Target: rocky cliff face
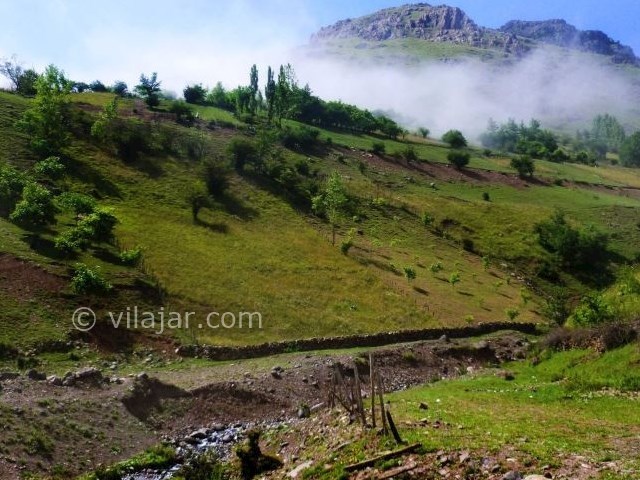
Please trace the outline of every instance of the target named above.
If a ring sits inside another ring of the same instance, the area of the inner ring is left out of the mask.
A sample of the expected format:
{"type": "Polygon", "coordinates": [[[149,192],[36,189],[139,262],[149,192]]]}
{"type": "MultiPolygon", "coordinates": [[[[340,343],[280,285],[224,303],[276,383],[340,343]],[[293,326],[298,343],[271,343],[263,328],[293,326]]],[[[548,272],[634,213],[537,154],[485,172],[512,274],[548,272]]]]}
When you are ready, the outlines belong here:
{"type": "Polygon", "coordinates": [[[498,30],[480,27],[461,9],[444,5],[431,7],[427,2],[393,8],[388,8],[360,18],[343,20],[323,28],[311,38],[313,44],[327,40],[349,38],[357,38],[370,41],[381,41],[402,38],[415,38],[438,42],[446,42],[496,50],[502,50],[506,53],[520,55],[527,52],[535,42],[544,43],[610,56],[613,62],[620,63],[638,64],[638,60],[631,48],[613,40],[601,31],[582,31],[562,20],[536,21],[510,21],[498,30]]]}
{"type": "Polygon", "coordinates": [[[459,8],[446,6],[433,6],[423,3],[394,8],[388,8],[360,18],[343,20],[331,26],[325,27],[312,37],[312,42],[341,38],[358,38],[371,41],[380,41],[401,38],[417,38],[431,41],[457,43],[482,48],[504,49],[507,53],[521,54],[527,49],[514,35],[480,27],[459,8]]]}
{"type": "Polygon", "coordinates": [[[536,41],[598,54],[610,56],[615,63],[639,63],[634,51],[629,47],[616,42],[603,32],[595,30],[582,31],[560,19],[544,21],[521,21],[517,20],[511,21],[500,28],[501,32],[532,39],[536,41]]]}

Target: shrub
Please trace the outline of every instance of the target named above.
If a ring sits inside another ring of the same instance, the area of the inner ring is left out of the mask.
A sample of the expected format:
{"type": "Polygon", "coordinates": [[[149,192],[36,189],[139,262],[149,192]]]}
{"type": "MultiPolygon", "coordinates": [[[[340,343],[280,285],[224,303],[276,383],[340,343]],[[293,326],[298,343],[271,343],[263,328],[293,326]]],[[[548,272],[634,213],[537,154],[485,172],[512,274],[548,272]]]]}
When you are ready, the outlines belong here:
{"type": "Polygon", "coordinates": [[[246,164],[249,163],[255,162],[257,155],[257,149],[254,143],[248,140],[241,138],[232,139],[227,148],[227,152],[230,156],[235,169],[239,171],[243,171],[246,164]]]}
{"type": "Polygon", "coordinates": [[[457,283],[458,283],[461,281],[459,272],[456,271],[451,274],[449,278],[449,282],[453,288],[457,283]]]}
{"type": "Polygon", "coordinates": [[[429,268],[432,273],[437,273],[444,269],[444,268],[441,262],[436,262],[432,264],[431,264],[429,268]]]}
{"type": "Polygon", "coordinates": [[[353,245],[353,242],[351,238],[347,238],[341,241],[340,248],[342,254],[347,255],[349,251],[353,245]]]}
{"type": "Polygon", "coordinates": [[[384,142],[373,142],[371,150],[372,153],[378,155],[378,156],[383,155],[386,151],[386,146],[384,142]]]}
{"type": "Polygon", "coordinates": [[[301,175],[305,175],[305,176],[309,175],[310,169],[309,163],[308,160],[304,159],[298,159],[295,163],[295,168],[297,172],[301,175]]]}
{"type": "Polygon", "coordinates": [[[172,114],[176,115],[176,120],[179,124],[187,126],[191,126],[194,122],[196,118],[192,108],[184,101],[173,101],[169,110],[172,114]]]}
{"type": "Polygon", "coordinates": [[[405,266],[403,269],[404,275],[406,279],[410,282],[414,280],[417,276],[417,274],[415,268],[411,266],[405,266]]]}
{"type": "Polygon", "coordinates": [[[55,223],[55,215],[57,212],[57,207],[55,206],[51,192],[44,187],[34,182],[28,182],[24,188],[22,194],[22,199],[17,203],[13,212],[9,218],[16,223],[31,226],[40,226],[55,223]]]}
{"type": "Polygon", "coordinates": [[[475,248],[473,240],[472,240],[468,238],[463,238],[462,241],[462,249],[468,252],[473,253],[475,252],[475,248]]]}
{"type": "Polygon", "coordinates": [[[13,211],[20,198],[26,182],[26,176],[8,164],[0,164],[0,215],[6,216],[13,211]]]}
{"type": "Polygon", "coordinates": [[[423,224],[428,227],[429,226],[433,224],[434,220],[435,220],[433,216],[426,212],[423,212],[421,219],[423,224]]]}
{"type": "Polygon", "coordinates": [[[491,201],[490,200],[490,194],[487,192],[483,192],[482,195],[482,199],[487,202],[491,201]]]}
{"type": "Polygon", "coordinates": [[[120,260],[124,265],[133,266],[137,266],[142,259],[142,251],[140,247],[135,247],[135,248],[122,251],[120,254],[120,260]]]}
{"type": "Polygon", "coordinates": [[[223,161],[219,159],[210,159],[205,161],[203,166],[204,174],[204,180],[208,193],[213,196],[219,198],[224,195],[229,186],[229,169],[227,164],[223,161]]]}
{"type": "Polygon", "coordinates": [[[183,91],[183,96],[186,102],[192,104],[204,104],[207,93],[206,89],[200,84],[196,84],[194,85],[185,87],[183,91]]]}
{"type": "Polygon", "coordinates": [[[305,126],[296,129],[286,126],[280,133],[280,140],[283,146],[288,149],[305,151],[309,150],[317,143],[320,131],[317,129],[305,126]]]}
{"type": "Polygon", "coordinates": [[[601,294],[591,294],[585,296],[578,307],[574,310],[573,314],[569,317],[569,321],[573,324],[580,326],[591,326],[607,322],[613,319],[614,315],[613,310],[601,294]]]}
{"type": "Polygon", "coordinates": [[[96,201],[92,197],[82,194],[74,192],[65,192],[56,198],[57,203],[62,209],[72,211],[77,216],[90,214],[96,209],[96,201]]]}
{"type": "Polygon", "coordinates": [[[534,161],[530,156],[526,155],[522,155],[511,159],[510,166],[518,172],[518,174],[521,178],[528,177],[532,177],[535,169],[535,165],[534,161]]]}
{"type": "Polygon", "coordinates": [[[49,178],[52,180],[56,180],[60,178],[64,175],[66,168],[60,161],[59,157],[52,156],[45,159],[37,163],[34,168],[34,172],[38,175],[49,178]]]}
{"type": "Polygon", "coordinates": [[[107,293],[112,290],[112,285],[102,276],[98,266],[93,269],[82,263],[75,264],[74,273],[71,282],[71,289],[77,294],[88,294],[92,293],[97,294],[102,294],[107,293]]]}
{"type": "Polygon", "coordinates": [[[453,165],[457,169],[461,169],[468,165],[470,160],[470,156],[467,152],[454,151],[450,151],[447,156],[448,162],[453,165]]]}
{"type": "Polygon", "coordinates": [[[444,142],[449,144],[453,148],[462,148],[467,146],[467,141],[463,134],[458,130],[450,130],[444,134],[442,138],[444,142]]]}
{"type": "Polygon", "coordinates": [[[504,310],[507,317],[510,321],[514,321],[520,314],[520,312],[517,308],[511,307],[508,308],[504,310]]]}
{"type": "Polygon", "coordinates": [[[402,151],[401,153],[403,158],[408,162],[413,162],[418,160],[418,156],[416,152],[414,147],[411,145],[407,145],[402,151]]]}
{"type": "Polygon", "coordinates": [[[78,223],[78,229],[86,231],[89,236],[89,240],[97,242],[110,242],[113,238],[113,230],[118,221],[111,208],[96,208],[92,213],[81,219],[78,223]]]}

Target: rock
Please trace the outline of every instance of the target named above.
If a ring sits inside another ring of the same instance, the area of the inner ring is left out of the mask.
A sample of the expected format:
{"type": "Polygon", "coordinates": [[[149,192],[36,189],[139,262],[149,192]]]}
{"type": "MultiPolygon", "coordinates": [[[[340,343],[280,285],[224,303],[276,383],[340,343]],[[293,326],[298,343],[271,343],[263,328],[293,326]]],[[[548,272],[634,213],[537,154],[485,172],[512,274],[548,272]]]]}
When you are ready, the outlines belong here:
{"type": "Polygon", "coordinates": [[[298,408],[297,413],[297,415],[299,419],[309,418],[311,414],[311,410],[310,409],[307,405],[302,405],[298,408]]]}
{"type": "Polygon", "coordinates": [[[20,373],[16,372],[1,372],[0,375],[0,382],[9,380],[13,380],[19,377],[20,377],[20,373]]]}
{"type": "Polygon", "coordinates": [[[533,475],[529,475],[525,477],[524,476],[524,480],[548,480],[547,477],[541,475],[537,475],[535,474],[533,475]]]}
{"type": "Polygon", "coordinates": [[[423,410],[427,410],[429,408],[427,403],[423,402],[420,402],[419,407],[419,409],[423,410]]]}
{"type": "Polygon", "coordinates": [[[287,477],[294,479],[298,478],[299,475],[305,470],[309,468],[313,465],[313,461],[309,460],[299,465],[292,470],[287,474],[287,477]]]}
{"type": "Polygon", "coordinates": [[[462,464],[466,463],[470,458],[470,454],[467,452],[462,452],[459,457],[459,463],[462,464]]]}
{"type": "Polygon", "coordinates": [[[45,374],[34,369],[30,369],[26,374],[29,379],[37,381],[42,381],[46,380],[46,374],[45,374]]]}
{"type": "Polygon", "coordinates": [[[449,337],[445,334],[446,335],[442,335],[439,340],[442,342],[449,343],[450,341],[449,337]]]}
{"type": "Polygon", "coordinates": [[[206,428],[202,428],[192,432],[189,436],[189,438],[198,439],[203,439],[207,437],[208,435],[208,431],[206,428]]]}
{"type": "Polygon", "coordinates": [[[325,402],[321,402],[314,405],[310,408],[310,412],[313,413],[314,413],[321,409],[325,406],[325,402]]]}
{"type": "Polygon", "coordinates": [[[282,377],[279,371],[273,370],[271,372],[271,376],[276,379],[281,379],[282,377]]]}
{"type": "Polygon", "coordinates": [[[47,382],[52,385],[57,386],[62,386],[63,384],[63,379],[60,377],[56,375],[52,375],[48,377],[47,378],[47,382]]]}
{"type": "Polygon", "coordinates": [[[511,471],[502,476],[502,480],[522,480],[523,478],[519,471],[511,471]]]}
{"type": "Polygon", "coordinates": [[[234,441],[234,436],[231,434],[225,434],[221,439],[223,443],[230,443],[234,441]]]}
{"type": "Polygon", "coordinates": [[[142,380],[148,380],[149,378],[148,374],[145,372],[140,372],[136,377],[137,379],[142,380]]]}
{"type": "Polygon", "coordinates": [[[474,348],[477,350],[484,350],[489,348],[489,345],[487,341],[486,341],[483,340],[476,343],[475,342],[474,348]]]}

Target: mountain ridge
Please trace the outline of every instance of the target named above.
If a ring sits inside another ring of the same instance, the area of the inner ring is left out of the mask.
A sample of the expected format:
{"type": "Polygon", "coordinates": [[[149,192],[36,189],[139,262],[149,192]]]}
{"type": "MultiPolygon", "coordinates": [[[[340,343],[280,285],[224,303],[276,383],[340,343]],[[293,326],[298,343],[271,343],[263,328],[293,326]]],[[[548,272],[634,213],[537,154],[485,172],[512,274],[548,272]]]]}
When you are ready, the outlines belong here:
{"type": "Polygon", "coordinates": [[[566,48],[609,56],[614,64],[640,64],[632,48],[614,40],[605,33],[598,30],[581,30],[561,19],[540,21],[511,20],[498,29],[480,26],[460,8],[444,5],[433,6],[427,3],[418,3],[383,9],[376,12],[353,19],[345,19],[324,27],[311,36],[311,44],[317,44],[336,39],[356,38],[368,41],[383,41],[404,38],[414,38],[434,42],[449,43],[500,51],[506,55],[521,57],[533,49],[538,44],[550,44],[566,48]]]}

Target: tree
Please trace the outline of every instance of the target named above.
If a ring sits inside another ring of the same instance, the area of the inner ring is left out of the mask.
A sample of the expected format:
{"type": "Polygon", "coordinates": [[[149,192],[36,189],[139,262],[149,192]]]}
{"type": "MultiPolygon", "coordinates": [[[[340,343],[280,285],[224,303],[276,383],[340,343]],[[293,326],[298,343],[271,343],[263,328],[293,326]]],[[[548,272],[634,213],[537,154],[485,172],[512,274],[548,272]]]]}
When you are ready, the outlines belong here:
{"type": "Polygon", "coordinates": [[[418,130],[419,135],[422,136],[423,139],[426,139],[428,136],[430,132],[430,130],[424,127],[419,127],[418,130]]]}
{"type": "Polygon", "coordinates": [[[276,92],[276,84],[274,78],[274,72],[269,65],[267,75],[267,82],[265,88],[265,96],[267,107],[267,115],[268,123],[271,123],[274,115],[276,92]]]}
{"type": "Polygon", "coordinates": [[[467,141],[463,134],[458,130],[450,130],[442,136],[442,140],[447,143],[453,148],[462,148],[467,146],[467,141]]]}
{"type": "Polygon", "coordinates": [[[183,95],[186,102],[192,104],[204,104],[207,92],[201,84],[196,84],[194,85],[185,87],[183,91],[183,95]]]}
{"type": "Polygon", "coordinates": [[[23,96],[34,96],[37,92],[37,88],[36,84],[39,77],[38,73],[32,69],[28,69],[21,75],[18,81],[17,92],[18,93],[23,96]]]}
{"type": "Polygon", "coordinates": [[[449,163],[453,165],[457,169],[461,169],[468,165],[470,160],[470,156],[468,153],[460,151],[450,151],[447,156],[449,163]]]}
{"type": "Polygon", "coordinates": [[[103,143],[109,143],[115,140],[115,122],[118,117],[117,113],[118,107],[118,97],[114,97],[111,101],[104,106],[103,110],[91,127],[91,135],[103,143]]]}
{"type": "Polygon", "coordinates": [[[640,131],[633,134],[626,139],[622,145],[620,149],[620,158],[622,165],[630,167],[640,167],[640,131]]]}
{"type": "Polygon", "coordinates": [[[15,206],[20,199],[27,180],[24,174],[10,165],[0,163],[0,215],[4,216],[8,215],[14,210],[15,206]]]}
{"type": "Polygon", "coordinates": [[[233,102],[230,102],[227,92],[221,82],[217,82],[215,86],[209,93],[206,98],[207,103],[211,104],[213,106],[229,110],[233,110],[233,102]]]}
{"type": "Polygon", "coordinates": [[[145,74],[141,74],[139,84],[135,86],[135,91],[144,98],[147,105],[151,108],[158,106],[160,102],[160,95],[161,90],[160,88],[161,82],[157,80],[157,73],[154,71],[150,77],[145,76],[145,74]]]}
{"type": "Polygon", "coordinates": [[[246,164],[255,161],[257,156],[257,149],[254,143],[248,140],[240,138],[233,138],[226,149],[231,159],[235,169],[240,172],[243,171],[246,164]]]}
{"type": "Polygon", "coordinates": [[[127,95],[128,93],[128,85],[123,81],[116,81],[111,88],[112,91],[117,95],[123,97],[127,95]]]}
{"type": "Polygon", "coordinates": [[[22,198],[16,205],[14,210],[9,217],[11,221],[20,224],[30,226],[41,226],[55,223],[55,216],[57,209],[55,205],[50,191],[44,187],[34,182],[28,182],[25,186],[22,193],[22,198]]]}
{"type": "Polygon", "coordinates": [[[88,215],[94,212],[96,208],[96,202],[94,198],[80,193],[72,192],[66,192],[59,196],[58,196],[56,200],[59,206],[64,210],[73,212],[76,218],[76,225],[81,217],[88,215]]]}
{"type": "Polygon", "coordinates": [[[68,145],[70,138],[68,129],[71,83],[65,78],[64,73],[53,65],[49,65],[45,71],[38,79],[36,83],[37,93],[32,107],[26,111],[17,126],[31,136],[31,148],[44,156],[58,155],[64,147],[68,145]]]}
{"type": "Polygon", "coordinates": [[[108,88],[104,85],[104,83],[99,80],[94,80],[89,86],[90,90],[93,92],[99,93],[103,93],[108,92],[108,88]]]}
{"type": "Polygon", "coordinates": [[[595,143],[604,144],[606,149],[613,152],[618,152],[626,138],[626,134],[624,128],[616,118],[608,114],[603,115],[599,115],[594,118],[592,123],[591,136],[595,143]]]}
{"type": "Polygon", "coordinates": [[[203,164],[204,176],[204,180],[208,193],[212,196],[218,198],[222,197],[228,188],[229,186],[229,171],[228,164],[219,159],[209,159],[203,164]]]}
{"type": "Polygon", "coordinates": [[[251,68],[250,73],[250,77],[249,92],[250,96],[249,105],[249,110],[251,114],[255,115],[257,110],[257,96],[259,89],[259,83],[257,66],[254,64],[251,68]]]}
{"type": "Polygon", "coordinates": [[[347,193],[342,181],[342,178],[338,172],[333,172],[330,176],[327,182],[323,193],[313,198],[312,207],[316,213],[325,215],[331,226],[332,230],[332,245],[335,245],[336,230],[338,223],[343,216],[348,202],[347,193]]]}
{"type": "Polygon", "coordinates": [[[12,83],[15,90],[18,90],[19,82],[20,79],[23,74],[23,70],[22,66],[18,63],[17,58],[14,54],[10,59],[2,59],[0,62],[0,74],[4,76],[12,83]]]}
{"type": "Polygon", "coordinates": [[[36,163],[34,167],[34,172],[38,175],[48,178],[52,180],[56,180],[60,179],[64,175],[66,168],[64,164],[62,164],[59,157],[53,157],[53,156],[45,159],[36,163]]]}
{"type": "Polygon", "coordinates": [[[535,165],[534,161],[530,156],[526,155],[522,155],[511,159],[510,166],[517,171],[519,176],[522,178],[529,177],[533,177],[535,169],[535,165]]]}

